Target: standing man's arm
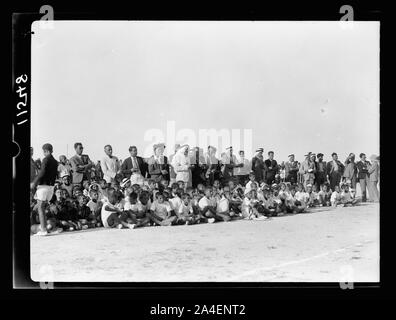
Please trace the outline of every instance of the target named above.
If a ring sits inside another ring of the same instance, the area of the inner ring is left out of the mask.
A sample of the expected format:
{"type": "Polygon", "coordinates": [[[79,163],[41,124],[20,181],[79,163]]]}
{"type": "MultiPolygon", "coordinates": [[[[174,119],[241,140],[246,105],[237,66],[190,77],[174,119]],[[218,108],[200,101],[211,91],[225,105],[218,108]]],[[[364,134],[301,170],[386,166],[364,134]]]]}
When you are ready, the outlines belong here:
{"type": "Polygon", "coordinates": [[[47,158],[44,158],[42,162],[40,171],[39,171],[37,176],[35,178],[31,184],[31,189],[34,189],[37,185],[39,180],[44,176],[46,172],[47,162],[47,158]]]}

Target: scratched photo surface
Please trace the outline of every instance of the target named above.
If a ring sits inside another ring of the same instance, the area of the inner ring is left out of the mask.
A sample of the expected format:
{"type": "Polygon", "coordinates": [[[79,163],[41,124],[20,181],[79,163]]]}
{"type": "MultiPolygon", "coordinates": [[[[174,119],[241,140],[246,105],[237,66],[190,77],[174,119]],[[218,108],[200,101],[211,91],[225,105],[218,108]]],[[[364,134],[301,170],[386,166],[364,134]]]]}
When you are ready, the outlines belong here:
{"type": "MultiPolygon", "coordinates": [[[[271,188],[273,183],[285,181],[284,165],[293,153],[300,166],[309,152],[324,154],[324,161],[331,162],[334,151],[342,164],[353,152],[358,163],[360,153],[379,157],[379,22],[274,22],[134,21],[52,21],[50,26],[37,22],[32,24],[31,71],[31,143],[34,160],[44,160],[42,145],[51,143],[55,160],[64,155],[68,162],[76,153],[74,144],[81,141],[86,164],[91,161],[97,169],[105,156],[104,146],[109,145],[121,164],[131,158],[129,147],[135,146],[148,174],[157,146],[161,143],[171,172],[177,145],[188,145],[188,165],[196,163],[195,146],[199,152],[200,182],[209,181],[208,160],[219,159],[219,180],[225,179],[228,166],[238,160],[242,149],[249,165],[261,147],[265,161],[273,150],[279,176],[265,184],[271,188]],[[213,154],[208,156],[208,146],[212,146],[213,154]]],[[[379,282],[379,202],[365,202],[349,207],[314,206],[299,214],[288,212],[259,219],[237,219],[181,225],[173,201],[168,201],[176,220],[166,227],[158,226],[107,228],[102,226],[72,231],[61,226],[64,232],[43,237],[31,235],[31,278],[36,281],[175,282],[379,282]]],[[[179,176],[190,188],[197,167],[192,167],[179,176]]],[[[218,187],[214,207],[218,209],[225,189],[218,187]]],[[[114,178],[121,188],[124,178],[132,175],[119,171],[114,178]]],[[[357,199],[362,199],[361,185],[356,177],[355,191],[357,199]]],[[[230,178],[238,184],[238,168],[229,170],[230,178]]],[[[242,202],[247,193],[248,170],[242,188],[242,202]]],[[[259,183],[256,188],[264,191],[265,186],[259,183]]],[[[85,200],[91,200],[88,192],[85,200]]]]}

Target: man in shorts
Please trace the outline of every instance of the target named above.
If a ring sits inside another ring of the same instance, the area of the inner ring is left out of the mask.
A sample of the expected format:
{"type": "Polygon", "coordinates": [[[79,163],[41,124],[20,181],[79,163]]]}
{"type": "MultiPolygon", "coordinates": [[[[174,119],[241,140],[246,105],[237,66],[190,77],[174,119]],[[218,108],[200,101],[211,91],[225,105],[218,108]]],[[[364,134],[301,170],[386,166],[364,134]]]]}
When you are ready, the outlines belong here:
{"type": "Polygon", "coordinates": [[[35,179],[31,182],[30,187],[32,190],[36,190],[34,198],[37,200],[40,225],[39,231],[35,234],[40,236],[44,236],[48,234],[47,230],[47,226],[45,214],[45,209],[46,203],[50,201],[53,195],[54,191],[54,186],[58,171],[58,163],[52,155],[53,151],[52,144],[47,143],[42,146],[44,156],[40,170],[38,174],[35,179]]]}

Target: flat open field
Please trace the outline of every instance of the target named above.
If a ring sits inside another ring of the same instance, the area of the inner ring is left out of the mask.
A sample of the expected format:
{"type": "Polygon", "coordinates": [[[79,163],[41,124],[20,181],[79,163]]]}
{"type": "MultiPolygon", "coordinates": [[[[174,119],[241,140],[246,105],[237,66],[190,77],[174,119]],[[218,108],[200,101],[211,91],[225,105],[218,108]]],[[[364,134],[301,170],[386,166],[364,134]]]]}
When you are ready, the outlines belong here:
{"type": "Polygon", "coordinates": [[[98,229],[66,233],[45,237],[31,237],[31,276],[34,281],[74,282],[154,282],[193,281],[236,282],[241,281],[265,282],[269,281],[280,282],[338,282],[342,281],[365,282],[379,282],[379,204],[363,204],[356,207],[316,210],[310,213],[272,218],[264,221],[238,221],[188,226],[154,227],[130,230],[98,229]]]}

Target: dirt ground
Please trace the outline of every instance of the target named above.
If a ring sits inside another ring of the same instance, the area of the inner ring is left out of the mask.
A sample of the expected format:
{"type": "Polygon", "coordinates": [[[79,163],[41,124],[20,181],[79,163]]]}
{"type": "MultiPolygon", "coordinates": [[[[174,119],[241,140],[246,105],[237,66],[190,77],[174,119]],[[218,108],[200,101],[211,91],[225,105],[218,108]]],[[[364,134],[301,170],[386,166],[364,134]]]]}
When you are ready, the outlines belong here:
{"type": "Polygon", "coordinates": [[[310,213],[272,218],[264,221],[238,221],[188,226],[154,227],[130,230],[98,229],[66,233],[45,237],[31,237],[31,276],[34,281],[75,282],[176,282],[180,281],[187,282],[203,281],[216,282],[266,282],[270,281],[279,282],[375,282],[379,281],[379,204],[363,204],[356,207],[317,211],[310,213]]]}

